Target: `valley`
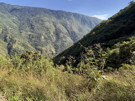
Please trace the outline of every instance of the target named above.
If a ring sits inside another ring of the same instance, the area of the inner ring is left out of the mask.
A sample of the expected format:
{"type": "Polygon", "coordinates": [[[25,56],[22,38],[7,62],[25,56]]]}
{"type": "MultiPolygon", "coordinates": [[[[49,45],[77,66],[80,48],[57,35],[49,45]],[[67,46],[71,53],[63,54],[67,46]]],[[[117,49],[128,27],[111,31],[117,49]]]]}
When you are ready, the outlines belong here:
{"type": "Polygon", "coordinates": [[[121,10],[117,13],[111,17],[106,20],[102,21],[94,17],[90,17],[79,14],[69,12],[61,11],[57,11],[41,8],[17,6],[9,5],[4,3],[0,3],[0,101],[69,101],[135,101],[135,2],[131,1],[128,6],[121,10]]]}

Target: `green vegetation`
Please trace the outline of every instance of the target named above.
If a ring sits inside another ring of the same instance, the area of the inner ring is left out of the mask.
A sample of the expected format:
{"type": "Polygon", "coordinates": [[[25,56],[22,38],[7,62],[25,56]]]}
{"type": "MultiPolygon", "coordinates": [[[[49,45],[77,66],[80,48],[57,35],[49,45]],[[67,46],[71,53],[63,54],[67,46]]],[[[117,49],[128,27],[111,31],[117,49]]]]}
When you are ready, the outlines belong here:
{"type": "Polygon", "coordinates": [[[93,91],[92,98],[90,98],[95,100],[93,101],[110,101],[108,100],[115,101],[134,101],[135,99],[135,79],[134,68],[135,70],[134,66],[128,65],[125,66],[128,68],[128,70],[124,70],[123,67],[126,67],[124,66],[120,68],[123,68],[118,71],[111,73],[108,75],[107,74],[108,80],[101,81],[99,85],[99,89],[98,87],[97,90],[93,91]]]}
{"type": "Polygon", "coordinates": [[[80,14],[73,13],[61,11],[55,11],[47,9],[41,8],[26,7],[7,5],[9,4],[0,3],[0,43],[2,42],[4,44],[0,44],[0,47],[3,50],[0,50],[1,53],[4,54],[14,55],[16,53],[21,53],[26,51],[24,50],[37,50],[41,52],[43,54],[47,56],[55,55],[62,51],[63,50],[69,47],[76,41],[81,38],[93,28],[102,21],[98,19],[97,18],[85,16],[80,14]]]}
{"type": "Polygon", "coordinates": [[[85,51],[85,48],[88,47],[98,47],[98,48],[102,47],[104,51],[105,50],[109,47],[110,48],[114,48],[112,47],[116,45],[115,44],[121,43],[123,41],[129,40],[129,38],[135,35],[135,3],[131,3],[129,6],[122,10],[121,11],[110,18],[108,20],[104,21],[95,27],[89,34],[85,35],[82,39],[77,42],[72,46],[66,50],[64,51],[54,58],[54,61],[57,63],[62,64],[66,62],[67,57],[72,56],[75,58],[76,58],[77,62],[80,61],[81,57],[80,53],[85,51]],[[64,57],[66,58],[63,58],[64,57]]]}
{"type": "Polygon", "coordinates": [[[60,101],[83,100],[87,100],[91,98],[87,97],[89,98],[85,97],[90,94],[90,92],[87,86],[91,82],[87,79],[80,75],[67,73],[68,72],[62,72],[59,68],[63,67],[62,66],[54,67],[54,66],[51,60],[42,57],[39,53],[40,52],[27,52],[21,55],[16,55],[13,57],[11,62],[6,61],[6,59],[0,58],[0,73],[1,71],[0,78],[0,82],[1,80],[0,87],[0,92],[10,101],[43,101],[47,100],[52,101],[50,100],[56,101],[54,100],[60,101]],[[4,65],[4,69],[3,66],[3,61],[7,63],[7,65],[4,65]]]}
{"type": "Polygon", "coordinates": [[[65,65],[56,65],[55,67],[52,60],[41,55],[40,52],[35,51],[27,51],[22,54],[13,56],[11,60],[9,61],[1,56],[0,57],[0,82],[1,80],[0,87],[0,92],[3,97],[9,101],[47,101],[45,100],[52,101],[57,101],[55,100],[62,101],[102,101],[102,100],[106,101],[110,100],[119,101],[135,101],[135,67],[134,63],[135,59],[134,57],[135,45],[134,37],[132,37],[128,40],[122,42],[118,45],[113,46],[113,49],[107,49],[106,51],[96,47],[96,51],[92,48],[86,48],[86,53],[82,54],[81,60],[75,68],[74,63],[76,60],[72,57],[70,57],[65,65]]]}
{"type": "MultiPolygon", "coordinates": [[[[12,38],[8,35],[6,36],[5,41],[1,41],[0,47],[2,47],[1,52],[5,52],[5,54],[1,53],[0,56],[0,100],[16,101],[135,101],[135,35],[135,29],[134,31],[135,23],[135,3],[131,1],[130,5],[106,21],[104,21],[93,29],[91,33],[85,36],[84,38],[77,42],[71,47],[54,58],[55,63],[49,58],[42,55],[40,51],[30,51],[36,49],[30,45],[22,43],[16,38],[12,38]],[[14,56],[8,57],[5,56],[6,52],[15,54],[14,56]],[[7,52],[1,44],[6,44],[9,50],[7,52]],[[21,45],[28,49],[29,51],[23,52],[21,45]],[[22,54],[16,54],[20,52],[22,54]]],[[[18,7],[17,5],[17,9],[12,10],[24,10],[28,8],[18,7]]],[[[5,30],[2,30],[1,33],[8,33],[8,29],[6,27],[5,30]]],[[[30,36],[32,39],[36,36],[30,36]]],[[[35,37],[39,38],[40,34],[35,37]]],[[[33,10],[29,8],[29,9],[25,11],[33,10]]],[[[0,34],[2,38],[4,34],[0,34]]],[[[41,48],[39,44],[37,48],[41,48]]],[[[38,41],[32,40],[36,43],[38,41]]],[[[11,5],[7,7],[12,7],[11,5]]]]}
{"type": "MultiPolygon", "coordinates": [[[[61,65],[59,66],[54,66],[53,62],[48,58],[44,58],[39,52],[35,52],[25,51],[27,52],[20,55],[16,55],[9,61],[1,56],[0,57],[0,82],[1,80],[0,87],[0,93],[2,97],[3,95],[3,99],[10,101],[47,101],[83,101],[103,101],[101,100],[107,101],[111,99],[115,101],[134,101],[135,99],[135,66],[131,63],[127,64],[123,64],[116,70],[110,70],[110,68],[105,69],[99,68],[105,65],[100,63],[102,62],[100,61],[104,61],[104,57],[99,60],[94,57],[94,54],[92,50],[90,50],[83,56],[85,56],[82,60],[78,65],[77,68],[69,68],[72,66],[70,61],[68,62],[66,66],[61,65]],[[100,73],[99,69],[103,71],[100,73]]],[[[107,57],[101,49],[98,53],[103,56],[107,57]]]]}

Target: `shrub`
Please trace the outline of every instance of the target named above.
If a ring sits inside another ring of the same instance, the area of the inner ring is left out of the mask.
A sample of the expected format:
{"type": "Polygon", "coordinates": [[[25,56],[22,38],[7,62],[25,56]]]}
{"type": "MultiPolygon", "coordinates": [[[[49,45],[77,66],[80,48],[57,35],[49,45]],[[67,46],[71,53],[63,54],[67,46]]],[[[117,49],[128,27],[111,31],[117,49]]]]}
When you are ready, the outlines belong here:
{"type": "Polygon", "coordinates": [[[0,68],[7,69],[9,68],[9,61],[7,59],[0,55],[0,68]]]}
{"type": "Polygon", "coordinates": [[[45,58],[42,56],[41,55],[39,52],[30,52],[26,51],[26,53],[20,55],[16,55],[12,57],[12,62],[14,66],[15,69],[17,70],[21,70],[26,72],[27,71],[35,71],[37,73],[41,73],[48,70],[48,69],[53,67],[53,63],[49,58],[45,58]]]}

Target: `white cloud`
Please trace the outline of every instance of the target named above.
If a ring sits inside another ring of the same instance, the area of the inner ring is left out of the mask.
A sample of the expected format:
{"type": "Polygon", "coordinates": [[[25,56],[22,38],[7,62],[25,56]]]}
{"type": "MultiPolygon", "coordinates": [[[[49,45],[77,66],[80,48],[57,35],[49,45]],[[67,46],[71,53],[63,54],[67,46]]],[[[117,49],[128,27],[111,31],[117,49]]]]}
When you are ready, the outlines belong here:
{"type": "Polygon", "coordinates": [[[96,17],[102,20],[106,20],[108,18],[108,14],[104,14],[100,15],[93,15],[93,17],[96,17]]]}

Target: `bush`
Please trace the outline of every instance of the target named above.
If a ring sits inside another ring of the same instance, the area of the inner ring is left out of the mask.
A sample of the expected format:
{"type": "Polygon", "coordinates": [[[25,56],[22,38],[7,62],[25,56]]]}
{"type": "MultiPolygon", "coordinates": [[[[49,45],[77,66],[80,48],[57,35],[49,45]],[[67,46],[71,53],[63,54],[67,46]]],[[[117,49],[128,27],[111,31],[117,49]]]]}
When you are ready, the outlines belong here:
{"type": "Polygon", "coordinates": [[[53,63],[49,58],[45,58],[42,56],[41,55],[39,52],[30,52],[26,51],[26,53],[20,55],[16,55],[12,57],[12,61],[13,65],[16,70],[21,70],[26,72],[27,71],[33,71],[40,74],[41,73],[45,72],[43,71],[47,72],[48,69],[53,67],[53,63]]]}
{"type": "Polygon", "coordinates": [[[100,91],[99,89],[96,93],[96,97],[93,99],[96,99],[96,101],[101,101],[101,99],[105,101],[110,101],[108,100],[117,101],[134,101],[135,99],[135,93],[131,87],[132,86],[126,86],[123,84],[114,80],[110,81],[108,81],[104,82],[100,89],[100,91]]]}
{"type": "Polygon", "coordinates": [[[0,55],[0,68],[7,69],[9,68],[9,63],[7,59],[0,55]]]}
{"type": "MultiPolygon", "coordinates": [[[[107,80],[101,80],[97,89],[93,92],[91,97],[92,97],[93,100],[91,101],[111,101],[109,100],[114,101],[135,101],[135,73],[134,75],[135,68],[131,68],[133,69],[124,70],[120,70],[120,72],[117,71],[109,74],[108,75],[107,74],[108,78],[107,80]]],[[[130,66],[125,64],[123,68],[128,67],[130,66]]]]}

